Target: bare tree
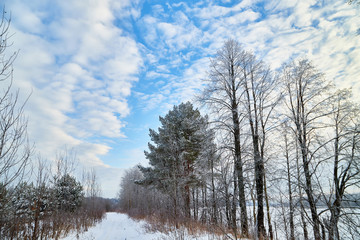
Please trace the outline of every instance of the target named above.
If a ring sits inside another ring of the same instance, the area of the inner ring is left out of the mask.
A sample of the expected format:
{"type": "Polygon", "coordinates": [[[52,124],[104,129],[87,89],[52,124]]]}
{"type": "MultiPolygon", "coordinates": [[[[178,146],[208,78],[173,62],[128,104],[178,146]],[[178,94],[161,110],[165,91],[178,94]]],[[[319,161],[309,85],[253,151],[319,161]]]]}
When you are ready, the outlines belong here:
{"type": "Polygon", "coordinates": [[[85,188],[85,196],[90,198],[94,198],[102,196],[101,195],[101,188],[98,182],[98,178],[96,172],[94,168],[90,168],[92,169],[86,171],[84,168],[82,178],[83,185],[85,188]]]}
{"type": "Polygon", "coordinates": [[[276,189],[278,190],[277,197],[279,200],[281,207],[280,215],[283,221],[284,228],[287,240],[295,240],[295,219],[296,197],[296,172],[296,157],[294,137],[286,121],[285,121],[279,125],[279,131],[277,136],[276,134],[277,139],[281,140],[277,145],[276,151],[282,154],[279,157],[276,169],[277,177],[276,176],[277,183],[276,189]]]}
{"type": "Polygon", "coordinates": [[[284,153],[286,161],[286,176],[288,191],[288,197],[289,203],[288,201],[289,207],[289,222],[290,234],[289,239],[291,240],[295,240],[295,236],[294,217],[294,210],[293,191],[291,175],[290,150],[290,145],[291,147],[288,134],[288,127],[284,125],[284,142],[285,146],[284,153]]]}
{"type": "Polygon", "coordinates": [[[242,93],[241,84],[241,74],[242,70],[239,65],[244,53],[239,43],[233,40],[228,40],[221,49],[217,52],[216,57],[212,59],[210,68],[211,70],[209,75],[208,84],[199,99],[199,101],[207,104],[217,116],[216,122],[219,127],[220,128],[230,132],[233,136],[232,146],[235,158],[234,162],[237,181],[241,219],[241,232],[243,236],[248,236],[249,232],[248,225],[245,192],[245,184],[243,170],[243,165],[241,145],[241,135],[240,128],[241,122],[244,116],[240,113],[240,98],[242,93]]]}
{"type": "MultiPolygon", "coordinates": [[[[264,208],[263,203],[264,199],[265,177],[265,157],[266,135],[271,128],[269,125],[273,111],[280,99],[280,95],[276,93],[277,83],[277,79],[272,76],[269,68],[261,61],[256,59],[256,57],[250,52],[244,52],[242,58],[238,64],[241,69],[241,84],[244,90],[244,95],[242,99],[242,102],[246,111],[246,117],[249,123],[250,133],[252,139],[253,155],[255,174],[255,179],[257,199],[257,232],[258,238],[263,239],[266,235],[264,223],[264,208]]],[[[269,232],[272,236],[271,222],[269,225],[269,232]]]]}
{"type": "Polygon", "coordinates": [[[37,162],[36,180],[34,188],[34,196],[33,203],[31,207],[33,214],[32,224],[28,224],[33,226],[32,233],[32,240],[39,239],[40,235],[42,237],[47,234],[46,230],[49,226],[44,221],[47,212],[51,212],[49,204],[50,198],[50,191],[48,186],[49,182],[49,167],[44,159],[39,156],[38,155],[37,162]]]}
{"type": "Polygon", "coordinates": [[[68,149],[65,145],[61,150],[57,151],[55,161],[55,173],[53,173],[53,178],[54,176],[55,180],[65,175],[69,174],[73,174],[79,162],[79,160],[77,157],[77,153],[75,149],[74,148],[68,149]]]}
{"type": "MultiPolygon", "coordinates": [[[[262,61],[257,60],[255,56],[250,52],[243,50],[238,42],[229,39],[217,53],[216,57],[211,62],[211,69],[209,82],[200,99],[203,102],[207,103],[210,108],[216,112],[218,117],[217,122],[220,127],[232,133],[235,171],[237,176],[238,183],[234,187],[238,186],[239,201],[241,216],[241,231],[244,236],[248,235],[248,228],[245,192],[245,187],[243,165],[243,151],[241,143],[241,139],[246,133],[251,136],[255,175],[255,183],[257,198],[257,234],[259,238],[264,238],[266,234],[264,223],[264,189],[265,173],[264,164],[266,135],[269,129],[270,119],[274,109],[280,98],[276,91],[276,78],[273,78],[269,69],[262,61]],[[248,124],[244,126],[246,119],[248,124]]],[[[269,220],[269,230],[271,236],[272,234],[271,223],[269,220]]]]}
{"type": "MultiPolygon", "coordinates": [[[[332,136],[330,140],[330,147],[325,150],[334,154],[331,156],[332,162],[332,169],[329,181],[330,183],[330,193],[324,189],[323,194],[330,213],[330,219],[325,222],[329,235],[329,240],[340,240],[339,225],[338,227],[339,221],[342,215],[357,215],[358,213],[349,212],[351,209],[352,203],[348,203],[349,197],[352,193],[349,189],[360,186],[359,150],[360,142],[360,131],[359,127],[360,109],[358,105],[350,101],[351,94],[351,90],[339,90],[334,94],[333,99],[330,105],[332,114],[329,116],[330,120],[330,126],[332,130],[332,136]],[[344,209],[346,205],[348,209],[344,209]]],[[[350,221],[347,225],[351,225],[350,221]]]]}
{"type": "Polygon", "coordinates": [[[24,107],[26,100],[21,104],[19,90],[14,90],[12,86],[13,84],[13,72],[12,65],[18,53],[18,51],[8,54],[8,49],[11,44],[9,41],[11,35],[9,35],[10,19],[4,8],[3,10],[0,19],[0,105],[0,206],[0,239],[10,233],[14,233],[14,228],[11,223],[13,217],[10,200],[14,191],[12,191],[14,183],[20,183],[26,173],[26,169],[30,162],[30,157],[33,150],[29,143],[27,135],[27,120],[24,114],[24,107]]]}
{"type": "Polygon", "coordinates": [[[330,85],[309,61],[305,59],[290,63],[284,66],[282,75],[284,87],[287,94],[285,102],[288,110],[287,115],[293,133],[296,137],[302,163],[302,170],[305,178],[305,182],[302,186],[306,194],[310,209],[314,236],[315,239],[321,239],[320,228],[320,221],[317,209],[316,201],[317,197],[315,196],[313,178],[320,161],[316,154],[321,149],[322,145],[319,146],[317,139],[319,129],[324,126],[322,120],[330,114],[326,107],[329,103],[330,97],[326,94],[330,87],[330,85]]]}
{"type": "Polygon", "coordinates": [[[29,143],[27,135],[27,120],[24,114],[24,107],[25,103],[20,104],[19,95],[19,91],[14,92],[12,88],[13,76],[12,64],[17,55],[17,52],[13,53],[6,57],[6,51],[9,46],[9,33],[10,19],[8,19],[4,8],[2,15],[0,25],[0,82],[2,83],[8,84],[6,88],[0,89],[0,170],[0,180],[4,187],[13,182],[17,178],[23,176],[25,169],[29,162],[32,152],[32,148],[29,143]]]}

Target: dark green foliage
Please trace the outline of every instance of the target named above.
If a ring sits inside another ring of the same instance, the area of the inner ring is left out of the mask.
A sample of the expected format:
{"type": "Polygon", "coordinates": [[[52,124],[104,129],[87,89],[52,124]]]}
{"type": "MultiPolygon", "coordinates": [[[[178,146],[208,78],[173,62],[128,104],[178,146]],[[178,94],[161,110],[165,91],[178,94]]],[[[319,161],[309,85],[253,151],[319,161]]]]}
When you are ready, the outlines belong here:
{"type": "Polygon", "coordinates": [[[149,143],[149,152],[146,151],[145,154],[151,166],[147,168],[139,167],[145,176],[143,183],[156,185],[159,189],[167,191],[168,186],[178,182],[182,179],[182,184],[196,184],[199,180],[195,173],[203,149],[202,148],[206,139],[207,118],[201,116],[199,111],[193,108],[192,103],[188,102],[175,107],[164,117],[159,118],[162,125],[157,132],[151,129],[149,134],[154,144],[149,143]]]}
{"type": "Polygon", "coordinates": [[[83,188],[80,183],[76,181],[76,179],[68,174],[66,174],[56,181],[55,188],[54,187],[56,203],[58,208],[58,209],[66,211],[73,212],[78,208],[80,207],[84,198],[83,188]]]}
{"type": "Polygon", "coordinates": [[[199,110],[195,109],[191,103],[187,102],[174,107],[165,117],[160,117],[161,126],[157,132],[151,129],[149,134],[153,143],[149,143],[149,151],[144,153],[149,161],[150,167],[144,167],[140,166],[140,169],[144,175],[144,179],[138,182],[144,185],[150,185],[155,187],[164,193],[170,196],[173,201],[174,215],[176,216],[181,212],[187,217],[190,217],[190,190],[202,185],[202,174],[206,174],[207,161],[205,157],[209,147],[214,147],[214,145],[209,146],[213,139],[213,134],[208,128],[208,124],[207,117],[202,117],[199,110]],[[184,209],[179,212],[177,208],[184,209]]]}

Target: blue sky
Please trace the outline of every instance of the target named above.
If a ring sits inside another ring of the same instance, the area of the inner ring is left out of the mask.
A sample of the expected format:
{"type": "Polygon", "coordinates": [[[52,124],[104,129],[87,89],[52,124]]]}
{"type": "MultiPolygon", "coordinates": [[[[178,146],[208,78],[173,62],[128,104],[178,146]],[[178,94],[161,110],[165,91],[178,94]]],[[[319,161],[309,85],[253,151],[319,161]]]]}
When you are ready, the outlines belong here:
{"type": "Polygon", "coordinates": [[[4,0],[5,7],[12,17],[11,29],[13,46],[10,51],[21,49],[14,65],[14,85],[19,88],[23,98],[32,92],[25,109],[29,119],[29,134],[39,153],[50,161],[54,159],[55,153],[63,148],[74,148],[80,161],[80,167],[95,168],[102,186],[104,196],[114,198],[124,169],[147,162],[143,154],[149,140],[148,128],[158,128],[158,115],[164,115],[175,104],[192,99],[195,92],[200,91],[209,66],[209,60],[229,37],[241,42],[245,49],[251,50],[274,69],[279,68],[283,62],[296,57],[307,57],[339,87],[352,87],[357,100],[360,96],[360,5],[349,5],[343,0],[317,1],[308,0],[290,1],[256,1],[251,0],[237,1],[225,0],[221,1],[99,0],[4,0]]]}

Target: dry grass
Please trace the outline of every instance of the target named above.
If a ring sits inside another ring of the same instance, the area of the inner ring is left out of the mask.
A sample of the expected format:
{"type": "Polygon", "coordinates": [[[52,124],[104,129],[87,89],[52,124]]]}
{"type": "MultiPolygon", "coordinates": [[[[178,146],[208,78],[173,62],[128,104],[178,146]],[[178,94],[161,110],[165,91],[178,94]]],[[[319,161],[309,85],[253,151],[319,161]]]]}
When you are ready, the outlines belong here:
{"type": "MultiPolygon", "coordinates": [[[[145,228],[147,232],[159,232],[163,233],[167,235],[167,239],[182,240],[187,239],[186,236],[198,237],[202,235],[207,235],[209,240],[216,240],[235,239],[234,235],[232,230],[220,225],[208,224],[193,220],[185,219],[170,219],[164,216],[154,214],[150,215],[136,214],[137,213],[120,212],[129,215],[132,219],[140,221],[141,220],[146,221],[145,228]]],[[[237,233],[237,236],[240,236],[240,233],[237,233]]]]}

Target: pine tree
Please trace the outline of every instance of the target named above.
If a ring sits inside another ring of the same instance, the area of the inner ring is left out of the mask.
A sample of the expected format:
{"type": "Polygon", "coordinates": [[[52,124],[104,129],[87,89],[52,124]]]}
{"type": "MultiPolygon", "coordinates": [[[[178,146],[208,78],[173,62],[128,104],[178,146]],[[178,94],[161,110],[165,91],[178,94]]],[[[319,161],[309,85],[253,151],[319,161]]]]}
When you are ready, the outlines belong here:
{"type": "Polygon", "coordinates": [[[56,203],[59,210],[73,212],[79,207],[80,207],[83,201],[84,197],[83,189],[82,185],[78,182],[77,183],[76,179],[68,174],[66,174],[57,180],[54,188],[55,194],[56,203]]]}
{"type": "Polygon", "coordinates": [[[202,163],[204,150],[204,146],[208,146],[206,142],[209,138],[210,133],[207,129],[207,118],[201,116],[199,110],[195,109],[191,103],[187,102],[174,107],[165,117],[160,117],[161,127],[156,131],[150,129],[150,136],[153,143],[149,143],[149,152],[145,151],[146,158],[149,160],[150,167],[139,167],[144,175],[143,184],[152,185],[159,189],[170,196],[173,202],[173,213],[176,219],[179,215],[179,209],[181,209],[184,216],[189,218],[191,216],[190,207],[191,199],[190,190],[201,183],[201,178],[197,170],[202,163]]]}

